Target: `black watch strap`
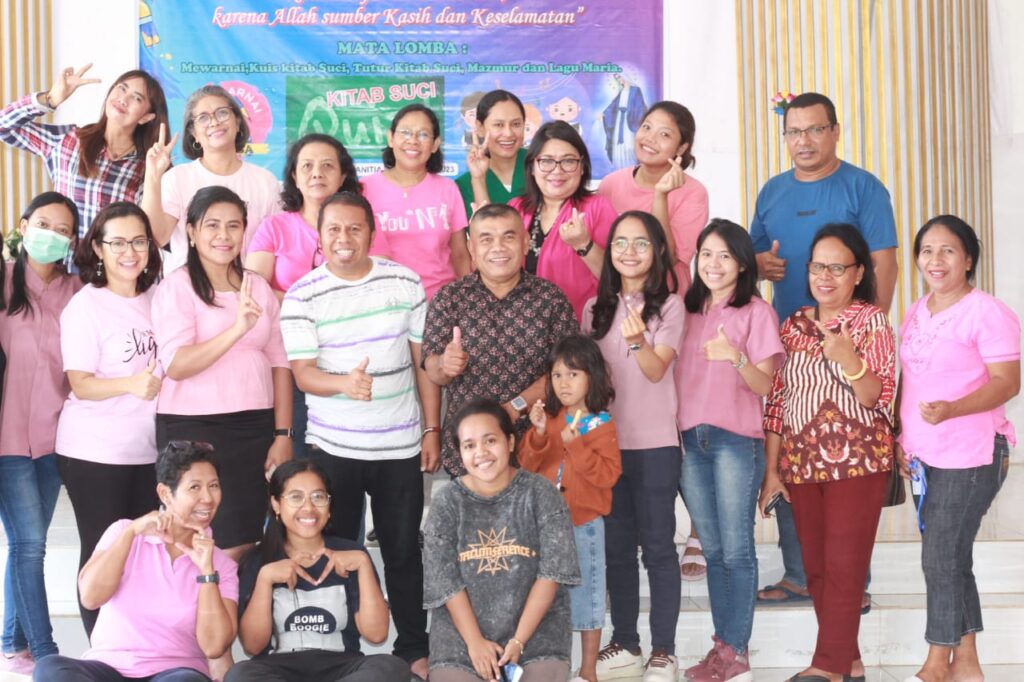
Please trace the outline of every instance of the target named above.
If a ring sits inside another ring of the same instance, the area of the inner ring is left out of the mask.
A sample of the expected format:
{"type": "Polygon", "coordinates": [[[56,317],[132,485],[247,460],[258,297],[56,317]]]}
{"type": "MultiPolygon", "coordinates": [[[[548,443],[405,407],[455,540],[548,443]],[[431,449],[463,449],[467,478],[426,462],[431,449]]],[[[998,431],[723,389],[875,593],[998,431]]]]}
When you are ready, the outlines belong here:
{"type": "Polygon", "coordinates": [[[274,436],[286,436],[290,438],[294,438],[294,429],[290,428],[278,428],[274,430],[274,436]]]}
{"type": "Polygon", "coordinates": [[[592,249],[594,245],[594,241],[590,240],[587,245],[587,246],[581,249],[576,249],[575,252],[578,256],[584,257],[588,255],[592,249]]]}

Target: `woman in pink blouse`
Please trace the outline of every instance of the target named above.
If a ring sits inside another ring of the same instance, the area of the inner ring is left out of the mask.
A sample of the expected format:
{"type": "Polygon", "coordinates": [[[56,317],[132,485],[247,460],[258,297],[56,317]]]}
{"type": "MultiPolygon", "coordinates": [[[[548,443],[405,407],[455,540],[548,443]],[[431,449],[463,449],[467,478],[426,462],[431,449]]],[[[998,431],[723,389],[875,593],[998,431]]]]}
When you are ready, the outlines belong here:
{"type": "Polygon", "coordinates": [[[973,544],[983,518],[1007,473],[1009,446],[1016,443],[1013,425],[1006,418],[1004,404],[1020,392],[1020,319],[1007,305],[972,286],[981,248],[973,228],[954,215],[940,215],[925,223],[914,240],[914,255],[929,293],[908,309],[901,329],[900,456],[906,477],[913,472],[923,537],[922,562],[927,588],[927,619],[925,638],[930,646],[927,658],[917,675],[908,679],[917,682],[939,682],[949,679],[982,679],[975,635],[983,629],[980,601],[973,571],[973,544]]]}
{"type": "Polygon", "coordinates": [[[223,475],[224,503],[221,514],[212,524],[216,543],[236,559],[261,537],[266,503],[265,473],[291,457],[292,381],[280,331],[278,300],[264,278],[244,272],[240,256],[246,217],[245,203],[226,187],[212,186],[197,191],[187,210],[189,241],[187,263],[163,280],[154,297],[152,313],[160,360],[166,374],[157,405],[157,441],[161,447],[173,440],[202,440],[212,444],[223,475]]]}
{"type": "Polygon", "coordinates": [[[526,193],[508,202],[522,217],[529,241],[525,262],[526,271],[557,283],[572,304],[578,319],[582,319],[583,307],[587,300],[597,295],[598,284],[611,227],[618,214],[609,201],[593,193],[588,187],[591,177],[590,155],[580,134],[565,121],[551,121],[541,126],[534,137],[526,154],[526,193]]]}
{"type": "Polygon", "coordinates": [[[8,541],[8,557],[4,579],[3,666],[13,672],[30,673],[34,661],[57,652],[48,612],[43,567],[47,533],[61,484],[54,450],[58,417],[68,390],[60,352],[59,316],[71,297],[81,286],[81,282],[67,273],[63,264],[78,234],[78,210],[72,201],[58,192],[46,192],[33,199],[23,213],[18,230],[23,239],[16,260],[3,266],[0,298],[0,345],[8,363],[3,378],[3,401],[0,410],[0,515],[8,541]]]}
{"type": "Polygon", "coordinates": [[[895,353],[893,333],[885,313],[873,304],[876,284],[869,248],[857,228],[847,224],[828,224],[815,234],[807,267],[809,291],[818,305],[799,310],[784,322],[780,334],[787,355],[784,365],[775,373],[764,416],[766,471],[760,499],[761,513],[777,494],[791,503],[818,623],[818,637],[811,666],[792,679],[821,677],[832,682],[863,678],[864,668],[857,645],[863,591],[883,501],[894,459],[891,408],[895,385],[895,353]]]}

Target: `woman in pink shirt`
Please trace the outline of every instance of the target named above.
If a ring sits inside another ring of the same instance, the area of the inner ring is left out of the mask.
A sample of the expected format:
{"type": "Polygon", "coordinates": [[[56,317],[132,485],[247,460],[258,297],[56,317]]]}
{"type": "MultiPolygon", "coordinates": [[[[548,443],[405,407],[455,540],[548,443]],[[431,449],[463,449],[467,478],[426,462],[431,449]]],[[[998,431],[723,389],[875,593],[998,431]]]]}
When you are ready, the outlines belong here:
{"type": "Polygon", "coordinates": [[[552,121],[540,126],[526,154],[526,193],[508,203],[521,215],[530,239],[525,261],[525,270],[555,283],[562,289],[573,306],[578,319],[582,318],[584,303],[596,294],[611,225],[618,214],[607,200],[594,194],[588,187],[591,177],[590,155],[579,133],[565,121],[552,121]]]}
{"type": "Polygon", "coordinates": [[[151,510],[137,518],[117,520],[107,528],[90,559],[79,573],[78,584],[81,601],[101,611],[88,649],[80,660],[57,655],[38,662],[33,679],[39,682],[70,680],[93,682],[125,682],[142,679],[151,682],[211,682],[207,659],[216,659],[229,650],[237,631],[238,576],[236,563],[215,546],[209,530],[222,499],[218,467],[209,444],[176,440],[163,449],[156,463],[156,491],[161,511],[151,510]]]}
{"type": "Polygon", "coordinates": [[[765,465],[762,399],[770,390],[774,369],[785,357],[775,312],[758,294],[756,261],[749,233],[735,223],[715,218],[697,238],[697,276],[685,296],[686,313],[680,357],[675,374],[679,403],[677,416],[684,448],[680,488],[693,522],[703,542],[714,627],[714,646],[701,663],[686,670],[688,678],[697,682],[749,679],[748,645],[752,629],[758,568],[754,537],[755,509],[765,465]]]}
{"type": "Polygon", "coordinates": [[[694,255],[697,236],[708,221],[708,194],[704,185],[684,171],[696,165],[692,149],[695,133],[695,121],[689,110],[678,102],[662,101],[651,106],[645,114],[635,139],[636,166],[615,171],[602,180],[597,192],[611,202],[616,211],[641,210],[652,213],[661,223],[666,232],[675,263],[675,270],[680,282],[680,291],[686,291],[690,282],[690,264],[694,255]]]}
{"type": "Polygon", "coordinates": [[[8,363],[3,378],[3,401],[0,410],[0,515],[8,541],[8,557],[4,579],[3,665],[12,672],[30,673],[33,661],[57,652],[49,619],[43,568],[47,530],[51,521],[61,483],[54,452],[58,415],[68,392],[60,352],[59,315],[72,296],[81,286],[80,280],[67,274],[63,263],[78,234],[78,212],[74,202],[58,192],[46,192],[33,199],[23,213],[18,230],[23,239],[16,260],[3,266],[0,294],[0,343],[8,363]]]}
{"type": "Polygon", "coordinates": [[[189,204],[187,216],[189,241],[187,265],[170,274],[160,285],[153,300],[153,322],[161,364],[166,372],[157,407],[157,441],[160,446],[177,439],[199,439],[212,443],[224,474],[225,506],[212,528],[218,545],[235,559],[260,538],[266,507],[265,473],[291,457],[292,383],[279,327],[279,302],[264,278],[244,272],[240,256],[246,216],[246,204],[231,190],[216,185],[199,190],[189,204]]]}
{"type": "MultiPolygon", "coordinates": [[[[161,373],[157,371],[156,349],[150,317],[152,286],[159,272],[158,248],[144,212],[134,204],[119,202],[103,208],[77,247],[75,262],[85,286],[69,300],[60,317],[61,357],[71,390],[59,417],[55,444],[59,469],[73,507],[80,540],[80,567],[85,564],[105,529],[117,519],[138,516],[154,506],[155,413],[161,373]]],[[[79,604],[86,633],[92,632],[97,612],[79,604]]]]}
{"type": "Polygon", "coordinates": [[[919,682],[982,678],[975,637],[983,628],[978,591],[973,572],[973,546],[981,521],[1007,474],[1009,446],[1015,443],[1015,431],[1005,414],[1005,403],[1020,392],[1020,318],[1002,302],[973,286],[981,246],[973,229],[956,215],[940,215],[926,222],[913,241],[917,266],[930,292],[907,310],[901,329],[900,355],[902,370],[899,404],[900,446],[897,450],[905,476],[912,479],[923,539],[922,564],[927,586],[927,620],[925,638],[931,648],[918,675],[907,679],[919,682]]]}
{"type": "Polygon", "coordinates": [[[369,253],[386,257],[410,268],[420,276],[429,300],[444,285],[470,272],[471,268],[465,230],[468,222],[462,197],[455,182],[438,174],[443,170],[442,140],[439,120],[432,110],[421,104],[411,104],[400,110],[393,118],[382,155],[385,170],[363,180],[363,192],[373,208],[377,224],[377,234],[369,253]]]}

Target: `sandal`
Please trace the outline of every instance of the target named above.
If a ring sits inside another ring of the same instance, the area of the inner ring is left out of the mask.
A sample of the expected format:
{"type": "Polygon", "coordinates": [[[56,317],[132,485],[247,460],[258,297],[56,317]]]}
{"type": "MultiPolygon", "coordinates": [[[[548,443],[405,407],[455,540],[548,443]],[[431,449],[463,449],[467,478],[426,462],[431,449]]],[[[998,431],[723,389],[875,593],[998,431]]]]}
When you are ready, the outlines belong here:
{"type": "Polygon", "coordinates": [[[702,546],[699,539],[691,536],[687,538],[684,553],[680,562],[680,574],[682,579],[688,581],[698,581],[704,579],[707,571],[706,566],[706,560],[702,552],[702,546]],[[686,566],[692,566],[694,565],[699,566],[701,570],[694,572],[688,573],[683,570],[686,566]],[[696,549],[702,553],[697,554],[686,554],[685,551],[690,549],[696,549]]]}
{"type": "Polygon", "coordinates": [[[784,585],[780,583],[768,585],[759,590],[756,600],[756,606],[773,606],[797,603],[802,602],[811,601],[810,595],[799,593],[784,585]],[[781,599],[773,599],[760,597],[760,592],[777,591],[783,592],[785,596],[781,599]]]}

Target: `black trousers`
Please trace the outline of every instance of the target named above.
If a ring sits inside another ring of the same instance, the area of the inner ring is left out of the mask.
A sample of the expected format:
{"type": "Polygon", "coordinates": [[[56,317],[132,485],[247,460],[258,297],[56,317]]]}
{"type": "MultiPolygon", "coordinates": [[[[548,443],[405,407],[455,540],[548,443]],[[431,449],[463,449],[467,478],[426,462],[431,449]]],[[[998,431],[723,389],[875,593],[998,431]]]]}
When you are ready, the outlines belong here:
{"type": "Polygon", "coordinates": [[[223,682],[408,682],[410,675],[409,664],[397,657],[388,654],[365,656],[356,654],[317,650],[308,650],[296,652],[273,654],[259,658],[237,663],[232,667],[223,682]]]}
{"type": "Polygon", "coordinates": [[[422,553],[419,543],[419,530],[424,504],[422,475],[419,456],[398,460],[369,461],[333,456],[312,445],[307,445],[309,456],[326,470],[332,481],[331,521],[334,534],[357,541],[363,514],[364,495],[369,494],[374,526],[383,558],[385,583],[397,634],[393,653],[409,662],[428,656],[427,615],[423,608],[423,576],[422,553]]]}
{"type": "MultiPolygon", "coordinates": [[[[160,503],[156,493],[155,465],[151,464],[139,465],[122,465],[104,464],[66,457],[58,454],[58,467],[73,507],[80,541],[80,571],[91,556],[99,540],[110,525],[120,519],[134,519],[156,509],[160,503]]],[[[86,609],[79,603],[80,614],[87,633],[90,638],[99,611],[86,609]]]]}

